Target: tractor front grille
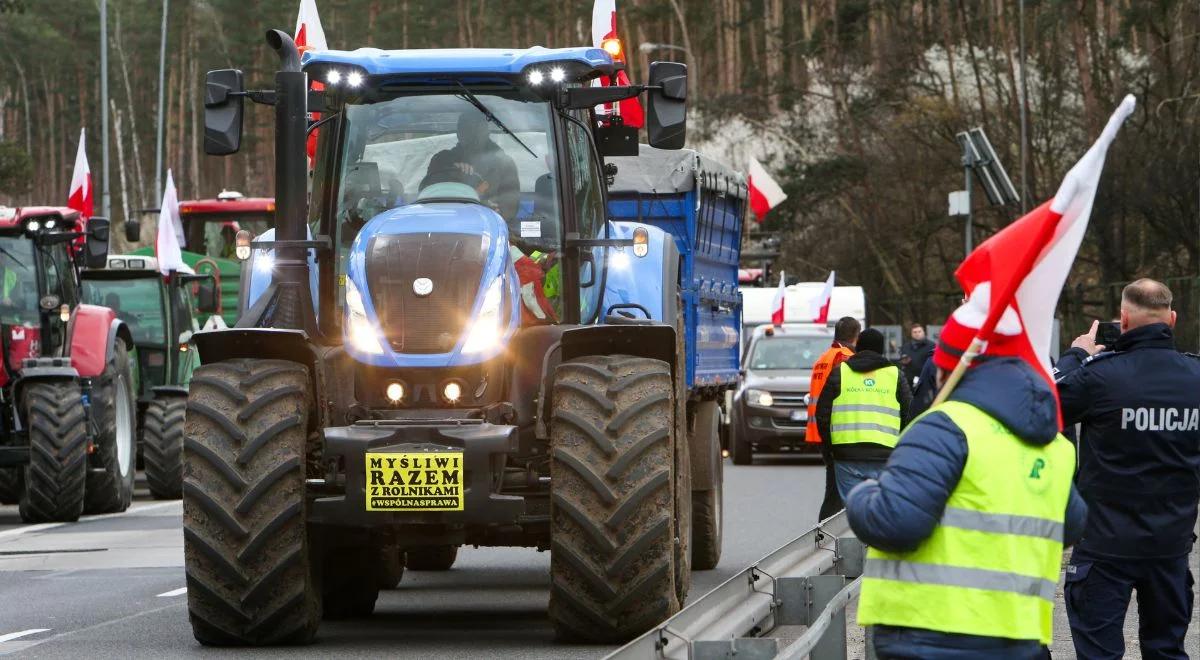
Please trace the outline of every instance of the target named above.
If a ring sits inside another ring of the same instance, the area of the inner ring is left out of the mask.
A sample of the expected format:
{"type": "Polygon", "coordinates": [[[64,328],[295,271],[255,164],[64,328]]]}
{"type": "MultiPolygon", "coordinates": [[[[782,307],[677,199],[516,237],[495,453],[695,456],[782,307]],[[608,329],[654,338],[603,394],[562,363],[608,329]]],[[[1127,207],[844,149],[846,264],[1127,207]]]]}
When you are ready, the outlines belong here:
{"type": "Polygon", "coordinates": [[[474,304],[487,255],[481,235],[460,233],[416,233],[374,236],[368,247],[366,265],[367,284],[386,339],[394,351],[413,354],[445,353],[451,351],[461,336],[474,304]],[[416,294],[414,282],[422,277],[432,281],[432,291],[423,296],[416,294]]]}

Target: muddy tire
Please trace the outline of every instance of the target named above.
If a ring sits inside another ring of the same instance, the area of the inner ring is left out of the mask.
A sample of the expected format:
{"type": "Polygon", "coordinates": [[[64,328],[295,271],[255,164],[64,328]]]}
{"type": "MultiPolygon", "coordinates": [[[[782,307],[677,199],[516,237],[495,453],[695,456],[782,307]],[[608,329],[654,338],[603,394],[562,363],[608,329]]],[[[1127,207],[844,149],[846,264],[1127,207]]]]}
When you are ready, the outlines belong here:
{"type": "MultiPolygon", "coordinates": [[[[734,465],[753,465],[753,449],[748,439],[740,432],[741,424],[735,413],[731,417],[731,421],[729,435],[729,439],[731,459],[734,465]]],[[[739,404],[735,403],[735,407],[739,404]]]]}
{"type": "Polygon", "coordinates": [[[396,589],[402,581],[406,565],[405,553],[394,545],[386,545],[378,548],[379,558],[376,567],[377,581],[380,589],[385,590],[396,589]]]}
{"type": "Polygon", "coordinates": [[[549,615],[560,639],[610,643],[623,642],[645,631],[677,611],[674,485],[674,407],[670,366],[662,361],[626,356],[590,356],[562,363],[555,372],[551,424],[551,585],[549,615]]]}
{"type": "Polygon", "coordinates": [[[6,468],[0,468],[0,504],[7,505],[17,504],[23,489],[23,469],[19,467],[10,467],[6,468]]]}
{"type": "Polygon", "coordinates": [[[179,396],[152,400],[147,407],[144,420],[142,452],[146,479],[151,495],[157,499],[180,499],[182,492],[184,425],[187,400],[179,396]]]}
{"type": "Polygon", "coordinates": [[[342,620],[369,617],[374,611],[380,588],[377,553],[379,548],[367,547],[338,548],[325,554],[322,581],[323,607],[324,618],[331,620],[342,620]]]}
{"type": "Polygon", "coordinates": [[[306,526],[305,457],[308,416],[313,402],[306,369],[293,361],[265,360],[229,360],[199,367],[191,379],[184,433],[183,502],[184,542],[189,614],[195,638],[204,645],[257,645],[309,643],[314,637],[321,617],[321,598],[306,526]]]}
{"type": "Polygon", "coordinates": [[[423,547],[410,548],[406,552],[406,567],[411,570],[424,571],[447,571],[454,565],[459,547],[451,545],[423,547]]]}
{"type": "Polygon", "coordinates": [[[87,441],[81,391],[75,382],[34,382],[25,386],[22,393],[22,404],[30,445],[30,462],[24,469],[24,486],[19,503],[20,517],[26,523],[55,522],[77,521],[83,510],[87,462],[87,441]]]}
{"type": "Polygon", "coordinates": [[[128,352],[123,342],[118,340],[113,348],[113,354],[100,377],[94,381],[91,394],[91,412],[98,434],[95,440],[95,452],[87,474],[84,513],[111,513],[125,511],[132,501],[136,468],[136,400],[133,390],[133,381],[128,352]]]}
{"type": "Polygon", "coordinates": [[[691,492],[692,512],[692,569],[697,570],[710,570],[716,567],[720,559],[722,548],[723,508],[723,462],[719,446],[720,411],[716,402],[703,402],[697,407],[694,435],[688,440],[708,447],[707,455],[713,472],[714,487],[704,490],[695,490],[691,492]]]}

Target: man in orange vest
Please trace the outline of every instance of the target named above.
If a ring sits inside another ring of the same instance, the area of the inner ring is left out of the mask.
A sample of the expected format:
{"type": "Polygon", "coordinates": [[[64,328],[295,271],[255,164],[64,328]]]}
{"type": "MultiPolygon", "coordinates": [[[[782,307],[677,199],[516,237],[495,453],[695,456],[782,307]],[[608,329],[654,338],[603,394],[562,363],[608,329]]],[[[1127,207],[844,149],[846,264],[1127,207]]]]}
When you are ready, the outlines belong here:
{"type": "MultiPolygon", "coordinates": [[[[854,349],[862,328],[858,320],[852,317],[842,317],[836,322],[832,346],[814,362],[810,383],[808,413],[805,442],[821,445],[822,441],[816,423],[816,412],[817,402],[828,377],[842,362],[854,354],[854,349]]],[[[827,455],[826,447],[822,445],[822,456],[825,464],[826,478],[825,494],[819,513],[819,519],[823,520],[843,508],[842,500],[837,491],[832,457],[827,455]]]]}

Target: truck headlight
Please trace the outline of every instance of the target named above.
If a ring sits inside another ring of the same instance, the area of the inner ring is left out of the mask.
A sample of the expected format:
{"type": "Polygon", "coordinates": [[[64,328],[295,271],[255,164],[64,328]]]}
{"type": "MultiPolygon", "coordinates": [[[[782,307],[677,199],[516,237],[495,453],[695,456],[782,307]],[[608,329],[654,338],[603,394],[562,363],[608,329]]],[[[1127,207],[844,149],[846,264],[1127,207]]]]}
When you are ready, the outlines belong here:
{"type": "Polygon", "coordinates": [[[379,341],[377,330],[367,317],[362,297],[352,279],[347,276],[345,291],[345,298],[347,314],[347,335],[350,342],[356,349],[364,353],[377,354],[383,354],[383,348],[379,341]]]}
{"type": "Polygon", "coordinates": [[[463,347],[462,352],[466,354],[472,354],[484,352],[494,347],[499,343],[501,331],[501,308],[503,300],[503,288],[504,276],[498,276],[489,286],[485,294],[478,317],[470,325],[463,347]]]}
{"type": "Polygon", "coordinates": [[[770,392],[754,389],[747,389],[745,393],[746,400],[749,404],[764,407],[770,407],[774,405],[773,397],[770,392]]]}

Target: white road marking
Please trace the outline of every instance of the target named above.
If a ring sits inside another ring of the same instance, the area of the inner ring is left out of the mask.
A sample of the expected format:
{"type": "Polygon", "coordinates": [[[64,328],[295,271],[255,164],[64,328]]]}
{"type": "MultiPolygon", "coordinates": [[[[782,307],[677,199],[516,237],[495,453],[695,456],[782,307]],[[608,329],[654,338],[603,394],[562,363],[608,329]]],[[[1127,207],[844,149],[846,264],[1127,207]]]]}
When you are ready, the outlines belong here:
{"type": "Polygon", "coordinates": [[[0,635],[0,643],[6,642],[30,635],[48,631],[51,629],[42,629],[36,628],[34,629],[27,629],[27,630],[0,635]]]}
{"type": "Polygon", "coordinates": [[[173,597],[185,594],[187,591],[187,587],[183,587],[159,594],[158,593],[156,597],[160,598],[173,597]]]}
{"type": "MultiPolygon", "coordinates": [[[[139,506],[135,505],[131,507],[126,512],[86,516],[80,518],[79,522],[105,519],[113,517],[140,513],[173,506],[180,506],[182,501],[176,500],[139,506]]],[[[29,525],[8,530],[0,531],[0,539],[7,539],[33,532],[37,532],[72,524],[64,522],[29,525]]]]}

